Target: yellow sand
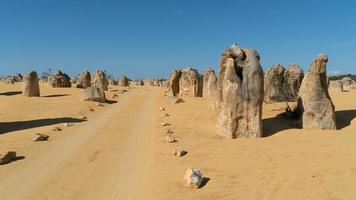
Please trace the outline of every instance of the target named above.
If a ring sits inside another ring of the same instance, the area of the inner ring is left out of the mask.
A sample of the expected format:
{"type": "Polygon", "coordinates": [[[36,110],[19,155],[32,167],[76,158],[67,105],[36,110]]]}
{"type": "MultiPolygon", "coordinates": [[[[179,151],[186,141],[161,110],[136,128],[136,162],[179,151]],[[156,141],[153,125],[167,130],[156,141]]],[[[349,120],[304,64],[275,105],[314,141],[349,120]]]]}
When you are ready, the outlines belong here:
{"type": "MultiPolygon", "coordinates": [[[[150,87],[134,88],[114,99],[119,102],[99,107],[93,102],[85,102],[81,100],[82,90],[73,88],[50,88],[41,83],[41,96],[53,96],[28,98],[12,92],[20,91],[21,84],[9,85],[0,83],[0,151],[13,150],[25,158],[0,167],[0,199],[119,199],[209,199],[213,200],[220,199],[282,199],[355,199],[356,192],[356,125],[353,120],[356,115],[356,91],[331,94],[337,110],[337,119],[340,130],[335,131],[297,130],[292,122],[276,116],[286,108],[283,103],[264,105],[264,130],[269,137],[228,140],[215,136],[215,118],[212,108],[204,98],[185,98],[185,103],[175,105],[166,103],[163,88],[150,87]],[[206,178],[205,185],[200,189],[192,189],[184,186],[182,180],[185,170],[191,167],[200,169],[206,178]],[[51,136],[48,142],[32,142],[32,136],[37,133],[44,133],[51,136]],[[164,139],[168,128],[174,131],[173,135],[179,142],[168,145],[164,139]],[[188,154],[180,158],[171,154],[175,146],[187,150],[188,154]],[[64,127],[63,123],[67,120],[77,121],[83,116],[88,117],[88,121],[74,123],[73,127],[64,127]],[[55,125],[64,129],[60,132],[49,131],[55,125]],[[170,127],[161,127],[162,122],[171,123],[170,127]],[[165,112],[158,111],[161,106],[166,108],[165,112]],[[168,113],[170,117],[165,117],[163,113],[168,113]]],[[[108,91],[108,98],[116,91],[108,91]]],[[[120,89],[115,87],[110,90],[120,89]]]]}

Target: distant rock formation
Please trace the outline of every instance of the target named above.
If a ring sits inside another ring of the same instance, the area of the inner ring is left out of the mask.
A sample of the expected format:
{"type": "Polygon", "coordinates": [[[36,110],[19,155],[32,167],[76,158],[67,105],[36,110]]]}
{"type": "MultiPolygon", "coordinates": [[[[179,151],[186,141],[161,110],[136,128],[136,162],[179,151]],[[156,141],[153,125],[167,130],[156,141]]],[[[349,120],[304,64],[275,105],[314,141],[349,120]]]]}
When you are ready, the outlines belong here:
{"type": "Polygon", "coordinates": [[[214,107],[216,101],[217,93],[217,78],[215,74],[215,71],[211,68],[209,68],[205,70],[203,77],[203,97],[207,99],[212,106],[214,107]]]}
{"type": "Polygon", "coordinates": [[[94,75],[93,84],[93,85],[91,86],[96,87],[103,91],[107,91],[108,89],[108,80],[107,80],[105,72],[101,71],[102,70],[97,70],[94,75]]]}
{"type": "Polygon", "coordinates": [[[354,87],[355,81],[349,77],[345,77],[341,79],[341,80],[343,84],[343,88],[346,90],[356,89],[354,87]]]}
{"type": "Polygon", "coordinates": [[[88,87],[91,87],[91,76],[89,71],[83,71],[83,73],[82,71],[76,81],[76,84],[77,88],[84,88],[84,89],[88,87]]]}
{"type": "Polygon", "coordinates": [[[34,71],[30,71],[28,75],[24,77],[23,77],[22,81],[23,79],[22,85],[23,83],[22,90],[22,94],[25,96],[31,97],[38,96],[36,97],[40,96],[40,91],[38,79],[37,73],[34,71]]]}
{"type": "Polygon", "coordinates": [[[288,89],[287,91],[288,91],[285,98],[287,100],[285,101],[293,102],[297,101],[298,97],[299,90],[304,77],[304,73],[302,68],[299,65],[295,64],[289,64],[289,65],[284,75],[284,79],[288,89]]]}
{"type": "Polygon", "coordinates": [[[173,96],[185,96],[198,97],[202,97],[202,88],[203,84],[201,75],[199,74],[197,70],[189,67],[184,69],[179,69],[172,72],[170,80],[170,89],[172,93],[173,96]]]}
{"type": "Polygon", "coordinates": [[[118,85],[122,87],[128,87],[129,85],[129,80],[126,76],[122,75],[124,76],[121,76],[118,82],[118,85]]]}
{"type": "Polygon", "coordinates": [[[298,112],[301,117],[302,123],[303,128],[308,129],[329,129],[331,130],[336,129],[335,108],[333,103],[330,97],[328,92],[327,75],[327,70],[326,66],[328,61],[328,55],[321,54],[314,59],[310,65],[309,71],[306,75],[302,82],[299,94],[297,109],[298,112]]]}
{"type": "Polygon", "coordinates": [[[227,138],[248,137],[262,137],[262,105],[264,97],[264,75],[259,61],[260,57],[254,49],[241,48],[234,43],[231,47],[225,50],[221,58],[217,84],[217,102],[216,106],[217,118],[217,134],[227,138]]]}
{"type": "Polygon", "coordinates": [[[278,64],[272,67],[265,73],[264,82],[264,91],[265,95],[264,100],[267,103],[281,102],[286,101],[286,98],[288,90],[287,86],[285,83],[285,79],[284,75],[286,71],[284,67],[282,65],[278,64]]]}
{"type": "Polygon", "coordinates": [[[333,80],[335,81],[330,81],[328,87],[329,91],[342,92],[343,92],[343,84],[341,80],[333,80]]]}
{"type": "Polygon", "coordinates": [[[70,77],[66,74],[62,72],[59,70],[57,70],[54,75],[48,76],[48,80],[47,83],[52,87],[56,87],[54,88],[61,87],[71,87],[71,81],[70,77]]]}

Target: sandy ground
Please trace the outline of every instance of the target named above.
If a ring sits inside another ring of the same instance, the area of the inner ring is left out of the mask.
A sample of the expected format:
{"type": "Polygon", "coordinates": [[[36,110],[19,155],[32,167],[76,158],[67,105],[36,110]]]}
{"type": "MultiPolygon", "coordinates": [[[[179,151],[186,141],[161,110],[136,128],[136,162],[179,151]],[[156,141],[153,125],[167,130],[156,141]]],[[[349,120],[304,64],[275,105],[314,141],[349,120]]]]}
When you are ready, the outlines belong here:
{"type": "MultiPolygon", "coordinates": [[[[212,108],[204,98],[185,98],[185,103],[175,105],[166,103],[163,88],[147,87],[130,89],[128,93],[120,94],[115,103],[99,107],[94,102],[85,102],[81,100],[81,90],[72,88],[51,88],[41,85],[41,98],[27,98],[18,93],[22,87],[18,84],[8,85],[0,83],[0,150],[16,150],[20,158],[15,162],[0,166],[0,199],[74,199],[199,199],[274,199],[326,199],[331,200],[354,199],[356,195],[356,130],[355,118],[356,114],[356,91],[331,94],[336,106],[339,131],[321,131],[297,129],[294,122],[276,116],[286,108],[284,104],[264,105],[264,131],[267,137],[229,140],[215,136],[215,118],[212,108]],[[201,169],[206,178],[204,186],[199,189],[186,188],[182,183],[183,172],[190,167],[201,169]],[[36,143],[31,140],[35,133],[45,133],[51,136],[49,141],[36,143]],[[178,142],[171,144],[166,143],[164,139],[167,128],[171,129],[178,142]],[[184,157],[174,157],[171,153],[176,146],[189,151],[184,157]],[[60,132],[49,131],[55,125],[64,129],[60,132]],[[74,127],[63,127],[64,122],[72,122],[74,127]],[[171,127],[162,127],[161,122],[169,122],[171,127]],[[161,106],[166,108],[165,112],[158,111],[161,106]],[[82,116],[86,116],[88,121],[81,120],[82,116]],[[163,113],[169,113],[170,117],[165,117],[163,113]]],[[[114,92],[109,90],[107,97],[114,92]]]]}

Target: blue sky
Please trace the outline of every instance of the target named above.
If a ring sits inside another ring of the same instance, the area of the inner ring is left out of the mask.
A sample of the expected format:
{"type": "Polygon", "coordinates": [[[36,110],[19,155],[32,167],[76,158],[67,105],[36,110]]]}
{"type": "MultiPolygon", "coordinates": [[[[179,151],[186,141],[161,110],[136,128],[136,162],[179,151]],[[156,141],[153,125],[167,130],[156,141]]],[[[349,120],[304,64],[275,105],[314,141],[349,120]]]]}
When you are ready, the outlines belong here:
{"type": "Polygon", "coordinates": [[[325,53],[329,55],[328,70],[344,73],[356,73],[356,1],[308,0],[272,0],[268,1],[256,0],[243,1],[235,0],[206,1],[200,0],[121,0],[113,1],[105,0],[0,0],[0,74],[26,73],[30,68],[40,72],[50,68],[59,68],[70,75],[74,75],[85,69],[90,70],[103,69],[117,76],[125,74],[132,78],[148,78],[158,76],[167,76],[174,68],[182,66],[192,66],[202,71],[208,66],[212,66],[217,70],[221,52],[235,42],[244,47],[255,48],[261,56],[261,64],[265,68],[278,63],[286,65],[291,62],[296,63],[307,69],[310,62],[318,53],[325,53]]]}

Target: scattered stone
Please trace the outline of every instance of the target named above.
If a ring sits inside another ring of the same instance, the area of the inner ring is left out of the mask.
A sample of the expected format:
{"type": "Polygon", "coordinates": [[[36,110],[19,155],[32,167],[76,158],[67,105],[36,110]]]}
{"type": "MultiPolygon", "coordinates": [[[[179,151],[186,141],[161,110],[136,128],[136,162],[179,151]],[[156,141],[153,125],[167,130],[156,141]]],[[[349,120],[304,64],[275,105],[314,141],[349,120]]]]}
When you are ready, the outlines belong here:
{"type": "Polygon", "coordinates": [[[80,116],[80,119],[82,120],[86,120],[89,119],[85,116],[80,116]]]}
{"type": "Polygon", "coordinates": [[[168,134],[168,135],[173,133],[173,131],[169,129],[167,129],[166,134],[168,134]]]}
{"type": "Polygon", "coordinates": [[[89,111],[94,112],[92,111],[96,111],[92,108],[89,108],[89,111]]]}
{"type": "Polygon", "coordinates": [[[97,70],[94,75],[93,83],[93,87],[95,87],[101,90],[102,91],[107,91],[108,89],[108,80],[107,80],[105,72],[101,71],[102,70],[97,70]]]}
{"type": "Polygon", "coordinates": [[[105,107],[104,104],[100,103],[97,103],[96,106],[101,107],[105,107]]]}
{"type": "Polygon", "coordinates": [[[165,138],[166,142],[171,143],[177,142],[176,141],[176,139],[171,135],[167,135],[165,138]]]}
{"type": "Polygon", "coordinates": [[[8,164],[9,163],[16,159],[16,152],[14,151],[9,151],[5,153],[0,153],[0,165],[8,164]]]}
{"type": "Polygon", "coordinates": [[[264,82],[264,77],[262,68],[259,61],[260,58],[257,52],[253,49],[241,48],[235,44],[224,52],[220,62],[217,86],[217,94],[218,94],[216,106],[217,120],[217,134],[230,139],[240,137],[262,137],[262,107],[264,95],[264,90],[263,86],[264,82]]]}
{"type": "Polygon", "coordinates": [[[186,151],[182,149],[175,148],[172,153],[174,156],[181,157],[187,154],[187,151],[186,151]]]}
{"type": "Polygon", "coordinates": [[[184,100],[178,97],[174,96],[170,96],[166,98],[167,102],[174,104],[182,103],[186,102],[184,100]]]}
{"type": "Polygon", "coordinates": [[[102,102],[102,103],[107,101],[105,97],[105,92],[102,90],[96,87],[89,87],[84,90],[84,101],[91,101],[98,102],[102,102]]]}
{"type": "Polygon", "coordinates": [[[309,71],[306,75],[302,82],[301,89],[300,87],[298,102],[296,111],[301,118],[302,122],[303,129],[318,129],[325,130],[323,129],[336,130],[335,109],[333,102],[330,97],[328,92],[327,77],[327,70],[326,66],[328,61],[328,56],[324,54],[320,54],[314,59],[310,65],[309,71]]]}
{"type": "Polygon", "coordinates": [[[51,130],[52,131],[58,132],[63,130],[62,129],[56,126],[54,127],[52,127],[51,130]]]}
{"type": "Polygon", "coordinates": [[[184,177],[184,181],[187,186],[193,188],[200,188],[202,184],[204,179],[203,180],[203,175],[200,170],[195,169],[191,168],[189,168],[185,173],[184,177]]]}
{"type": "Polygon", "coordinates": [[[170,124],[166,122],[165,122],[160,125],[164,126],[170,126],[170,124]]]}
{"type": "Polygon", "coordinates": [[[23,80],[22,85],[23,83],[22,90],[22,94],[25,96],[31,97],[36,96],[40,96],[40,90],[39,86],[37,73],[34,71],[30,71],[28,75],[23,78],[23,80]]]}
{"type": "Polygon", "coordinates": [[[164,107],[160,107],[160,111],[165,111],[165,108],[164,107]]]}
{"type": "Polygon", "coordinates": [[[37,133],[33,139],[33,141],[36,141],[34,142],[39,141],[47,141],[49,137],[48,135],[37,133]]]}

